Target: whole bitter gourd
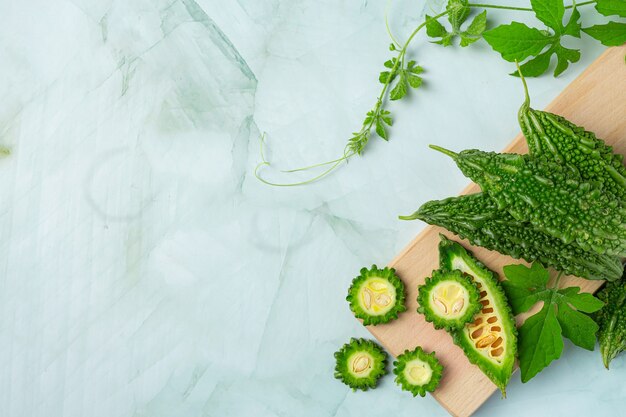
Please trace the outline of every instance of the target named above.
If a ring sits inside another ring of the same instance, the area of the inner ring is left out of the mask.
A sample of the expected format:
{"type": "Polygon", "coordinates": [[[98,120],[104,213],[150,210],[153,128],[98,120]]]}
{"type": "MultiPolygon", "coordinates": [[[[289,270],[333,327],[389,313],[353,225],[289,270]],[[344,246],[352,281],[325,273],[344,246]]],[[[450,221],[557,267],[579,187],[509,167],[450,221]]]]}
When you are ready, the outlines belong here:
{"type": "Polygon", "coordinates": [[[386,369],[387,353],[379,346],[370,340],[352,338],[350,342],[346,344],[338,351],[334,355],[336,360],[335,377],[356,391],[357,389],[365,391],[371,388],[375,388],[380,378],[387,372],[386,369]]]}
{"type": "Polygon", "coordinates": [[[531,108],[526,84],[524,80],[526,99],[519,111],[518,117],[520,126],[528,144],[529,152],[533,157],[543,156],[555,162],[568,165],[574,167],[585,181],[596,181],[602,184],[604,189],[614,194],[617,198],[626,199],[626,169],[623,164],[623,156],[613,153],[613,149],[594,134],[558,115],[543,111],[535,110],[531,108]]]}
{"type": "Polygon", "coordinates": [[[515,321],[503,290],[495,274],[488,269],[459,244],[441,235],[441,241],[439,246],[440,258],[440,269],[445,270],[458,270],[471,276],[480,292],[481,311],[476,315],[473,322],[469,323],[460,330],[452,332],[454,343],[461,347],[471,363],[479,367],[484,374],[506,395],[506,387],[511,377],[514,367],[517,350],[517,332],[515,321]]]}
{"type": "Polygon", "coordinates": [[[597,336],[604,365],[608,369],[611,361],[620,353],[626,349],[626,279],[612,283],[608,283],[596,296],[605,303],[605,306],[594,315],[594,319],[599,326],[597,336]]]}
{"type": "Polygon", "coordinates": [[[359,275],[353,281],[348,291],[348,295],[346,299],[349,303],[351,309],[356,317],[363,320],[363,325],[374,325],[386,323],[397,318],[398,314],[406,310],[405,303],[405,289],[403,283],[396,274],[394,269],[387,267],[380,269],[374,264],[370,269],[362,268],[359,275]]]}
{"type": "Polygon", "coordinates": [[[537,229],[559,239],[568,244],[573,241],[584,250],[604,254],[626,256],[626,211],[621,200],[617,199],[610,193],[603,190],[593,183],[583,181],[562,165],[533,158],[527,155],[505,154],[475,150],[466,150],[458,154],[436,146],[430,146],[453,158],[463,173],[477,183],[497,204],[499,209],[505,209],[517,220],[529,222],[537,229]]]}
{"type": "Polygon", "coordinates": [[[421,347],[417,347],[412,351],[406,350],[403,354],[399,355],[394,363],[395,368],[393,372],[396,376],[396,382],[401,386],[402,390],[408,391],[412,393],[414,397],[418,395],[424,397],[427,392],[432,392],[439,386],[443,371],[443,367],[436,357],[434,352],[427,354],[421,347]]]}
{"type": "Polygon", "coordinates": [[[614,281],[621,278],[624,269],[620,259],[610,255],[602,255],[592,252],[586,252],[574,244],[565,244],[561,240],[534,229],[529,223],[517,220],[507,212],[499,209],[494,201],[484,193],[454,197],[438,201],[431,201],[424,204],[412,215],[399,217],[405,220],[419,219],[433,225],[441,226],[467,240],[473,245],[484,247],[518,259],[523,259],[529,262],[539,262],[546,267],[552,267],[567,274],[588,279],[614,281]]]}
{"type": "Polygon", "coordinates": [[[482,306],[479,302],[479,292],[477,287],[470,276],[457,270],[449,271],[434,270],[431,277],[427,277],[424,284],[419,287],[417,300],[419,305],[418,312],[424,314],[426,321],[433,323],[436,329],[456,330],[464,327],[467,323],[471,322],[482,306]]]}

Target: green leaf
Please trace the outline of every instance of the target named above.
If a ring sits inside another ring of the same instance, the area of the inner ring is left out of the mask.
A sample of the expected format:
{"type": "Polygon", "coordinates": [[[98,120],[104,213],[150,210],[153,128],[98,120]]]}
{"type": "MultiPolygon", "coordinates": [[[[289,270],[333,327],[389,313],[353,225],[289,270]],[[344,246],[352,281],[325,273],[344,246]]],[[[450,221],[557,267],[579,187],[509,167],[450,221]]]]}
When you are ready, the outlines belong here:
{"type": "Polygon", "coordinates": [[[559,44],[554,49],[557,56],[557,64],[554,73],[555,77],[559,75],[569,67],[569,63],[574,63],[579,61],[581,55],[579,50],[575,50],[566,48],[559,44]]]}
{"type": "Polygon", "coordinates": [[[470,24],[467,29],[464,33],[468,35],[475,36],[481,36],[486,29],[487,23],[487,11],[485,10],[477,15],[470,24]]]}
{"type": "Polygon", "coordinates": [[[407,91],[407,81],[404,72],[401,72],[399,75],[397,84],[391,91],[389,96],[391,100],[400,100],[406,95],[407,91]]]}
{"type": "Polygon", "coordinates": [[[392,74],[388,71],[384,71],[380,73],[379,78],[379,82],[383,84],[387,84],[390,80],[390,74],[392,74]]]}
{"type": "Polygon", "coordinates": [[[564,8],[563,0],[531,0],[531,5],[537,18],[557,33],[562,33],[563,29],[563,25],[562,23],[565,9],[564,8]]]}
{"type": "Polygon", "coordinates": [[[377,118],[375,126],[376,133],[383,139],[388,141],[388,137],[385,129],[383,123],[380,118],[377,118]]]}
{"type": "MultiPolygon", "coordinates": [[[[525,77],[537,77],[541,75],[546,72],[550,64],[551,57],[553,52],[552,48],[546,52],[539,55],[520,66],[520,70],[525,77]]],[[[509,75],[511,75],[520,77],[518,71],[515,71],[509,75]]]]}
{"type": "Polygon", "coordinates": [[[622,0],[597,0],[596,9],[602,14],[606,16],[617,15],[622,17],[626,17],[626,1],[622,0]]]}
{"type": "Polygon", "coordinates": [[[531,56],[535,56],[542,52],[545,47],[555,41],[555,37],[547,35],[543,32],[535,28],[531,28],[519,22],[513,22],[508,25],[501,25],[493,29],[484,32],[483,37],[495,51],[499,52],[506,61],[522,61],[531,56]]]}
{"type": "Polygon", "coordinates": [[[392,119],[390,115],[390,112],[386,110],[381,110],[380,112],[380,116],[379,116],[382,121],[389,126],[392,126],[392,119]]]}
{"type": "Polygon", "coordinates": [[[524,324],[519,328],[519,358],[522,382],[526,382],[530,380],[553,361],[559,358],[562,352],[564,346],[561,334],[561,327],[555,313],[555,309],[551,302],[546,302],[540,312],[528,318],[524,324]]]}
{"type": "Polygon", "coordinates": [[[444,26],[437,20],[433,18],[426,14],[426,32],[428,36],[432,38],[443,37],[448,33],[444,26]]]}
{"type": "Polygon", "coordinates": [[[563,34],[575,37],[580,38],[580,34],[581,26],[580,19],[581,15],[577,8],[574,8],[571,15],[569,20],[563,31],[563,34]]]}
{"type": "Polygon", "coordinates": [[[423,72],[423,68],[420,66],[416,65],[416,61],[411,60],[407,65],[407,66],[406,70],[414,74],[420,74],[423,72]]]}
{"type": "Polygon", "coordinates": [[[462,24],[467,18],[470,12],[470,8],[468,5],[468,0],[449,0],[446,9],[448,13],[448,19],[455,33],[459,31],[462,24]]]}
{"type": "Polygon", "coordinates": [[[582,348],[592,351],[594,350],[596,341],[596,336],[599,326],[588,316],[572,309],[564,303],[558,303],[558,309],[557,318],[562,330],[563,336],[568,338],[576,345],[582,348]]]}
{"type": "Polygon", "coordinates": [[[422,82],[422,78],[418,76],[408,72],[407,76],[407,80],[409,84],[412,88],[417,88],[421,86],[422,82]]]}
{"type": "Polygon", "coordinates": [[[512,308],[515,315],[528,311],[539,301],[544,300],[550,297],[550,293],[545,289],[550,277],[547,270],[537,263],[535,263],[529,268],[523,265],[509,265],[504,267],[503,270],[507,280],[502,282],[503,286],[512,308]]]}
{"type": "Polygon", "coordinates": [[[626,43],[626,23],[609,22],[608,24],[594,26],[581,29],[588,35],[599,41],[606,46],[618,46],[626,43]]]}
{"type": "Polygon", "coordinates": [[[580,287],[568,287],[558,291],[562,301],[567,303],[580,311],[587,313],[592,313],[600,310],[604,305],[604,303],[593,295],[589,293],[580,293],[580,287]]]}
{"type": "Polygon", "coordinates": [[[388,60],[384,62],[384,66],[387,68],[391,69],[393,68],[395,63],[397,59],[395,58],[390,59],[392,60],[388,60]]]}

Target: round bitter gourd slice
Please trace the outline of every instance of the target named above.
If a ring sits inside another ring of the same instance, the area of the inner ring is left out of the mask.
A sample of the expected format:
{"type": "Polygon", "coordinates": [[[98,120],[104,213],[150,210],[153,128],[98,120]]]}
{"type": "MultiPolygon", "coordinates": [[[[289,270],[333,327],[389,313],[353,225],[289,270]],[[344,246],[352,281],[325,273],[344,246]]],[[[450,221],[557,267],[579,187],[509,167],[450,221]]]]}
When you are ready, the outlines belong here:
{"type": "Polygon", "coordinates": [[[356,317],[363,320],[363,325],[374,325],[386,323],[397,318],[398,314],[406,310],[404,303],[405,299],[405,292],[404,285],[395,272],[393,268],[378,269],[376,265],[372,265],[370,269],[362,268],[359,275],[353,280],[346,299],[350,303],[350,308],[356,317]]]}
{"type": "Polygon", "coordinates": [[[427,392],[433,392],[439,384],[443,373],[443,367],[435,356],[434,352],[428,354],[419,346],[412,351],[406,350],[403,354],[399,355],[394,363],[395,368],[393,372],[396,376],[396,382],[400,385],[403,390],[411,392],[415,396],[419,395],[423,398],[427,392]]]}
{"type": "Polygon", "coordinates": [[[468,275],[457,270],[447,271],[437,270],[433,272],[432,277],[426,278],[425,284],[419,287],[418,301],[419,305],[418,312],[423,313],[427,321],[433,323],[434,327],[438,329],[454,330],[461,329],[466,324],[471,322],[482,306],[479,302],[480,293],[476,285],[468,275]]]}
{"type": "Polygon", "coordinates": [[[387,354],[382,348],[370,340],[352,338],[350,342],[346,344],[338,351],[334,355],[336,359],[335,377],[350,387],[355,391],[358,389],[365,391],[371,388],[375,388],[379,380],[386,372],[386,368],[387,354]]]}

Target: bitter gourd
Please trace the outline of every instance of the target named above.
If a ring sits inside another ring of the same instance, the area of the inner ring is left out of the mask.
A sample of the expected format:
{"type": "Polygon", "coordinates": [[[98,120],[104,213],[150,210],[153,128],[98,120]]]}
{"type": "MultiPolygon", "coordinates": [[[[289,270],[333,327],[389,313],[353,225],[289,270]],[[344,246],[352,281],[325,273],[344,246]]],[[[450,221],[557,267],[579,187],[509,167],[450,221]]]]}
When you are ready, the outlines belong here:
{"type": "Polygon", "coordinates": [[[611,361],[620,353],[626,349],[626,280],[608,283],[596,296],[605,303],[605,306],[594,315],[594,319],[599,326],[597,336],[600,346],[600,350],[605,367],[608,369],[611,361]]]}
{"type": "Polygon", "coordinates": [[[375,388],[380,378],[387,372],[386,369],[387,353],[379,346],[370,340],[352,338],[350,342],[346,344],[338,351],[334,355],[336,360],[335,377],[356,391],[357,389],[365,391],[371,388],[375,388]]]}
{"type": "Polygon", "coordinates": [[[399,217],[406,220],[419,219],[433,225],[441,226],[467,240],[473,245],[484,247],[518,259],[523,259],[529,262],[539,262],[546,267],[552,267],[567,274],[588,279],[614,281],[622,277],[624,267],[618,257],[585,251],[574,244],[565,244],[561,240],[534,229],[530,224],[517,220],[506,211],[498,210],[496,203],[487,195],[483,193],[449,198],[444,200],[427,202],[412,215],[399,217]]]}
{"type": "Polygon", "coordinates": [[[430,277],[426,278],[425,283],[418,288],[418,312],[424,314],[426,321],[433,323],[435,328],[450,330],[460,329],[466,324],[470,322],[482,307],[479,301],[479,292],[471,277],[457,270],[449,271],[443,271],[435,270],[430,277]]]}
{"type": "Polygon", "coordinates": [[[566,166],[534,158],[527,155],[505,154],[475,150],[466,150],[458,154],[436,146],[430,146],[453,158],[463,173],[481,186],[483,192],[487,192],[496,202],[499,209],[505,209],[517,220],[530,222],[534,228],[560,239],[567,244],[573,241],[584,250],[604,254],[626,256],[626,209],[621,201],[591,182],[583,182],[580,177],[568,171],[566,166]]]}
{"type": "Polygon", "coordinates": [[[558,115],[543,111],[534,110],[530,106],[530,101],[525,81],[524,82],[526,99],[519,111],[518,117],[520,126],[528,144],[530,154],[535,157],[542,156],[556,162],[574,167],[585,181],[599,181],[605,190],[610,192],[620,199],[626,199],[626,169],[623,164],[623,155],[613,154],[613,149],[594,134],[558,115]]]}
{"type": "Polygon", "coordinates": [[[375,325],[385,323],[397,318],[398,314],[406,310],[405,303],[405,290],[404,285],[396,274],[394,269],[387,267],[380,269],[374,264],[370,269],[362,268],[359,275],[353,281],[346,298],[350,305],[350,308],[356,317],[362,319],[364,325],[375,325]]]}
{"type": "Polygon", "coordinates": [[[402,390],[408,391],[412,393],[414,397],[418,395],[424,397],[427,392],[432,392],[439,386],[443,371],[443,367],[436,357],[434,352],[428,354],[419,346],[412,351],[406,350],[403,354],[399,355],[394,363],[394,373],[396,377],[395,381],[401,386],[402,390]]]}
{"type": "Polygon", "coordinates": [[[439,246],[440,256],[440,268],[444,270],[459,270],[471,276],[480,291],[482,310],[475,316],[474,321],[466,325],[463,329],[452,332],[454,343],[461,347],[471,363],[478,366],[485,375],[506,395],[506,388],[513,371],[517,349],[517,331],[515,325],[515,321],[503,290],[495,274],[488,269],[459,244],[441,235],[441,241],[439,246]]]}

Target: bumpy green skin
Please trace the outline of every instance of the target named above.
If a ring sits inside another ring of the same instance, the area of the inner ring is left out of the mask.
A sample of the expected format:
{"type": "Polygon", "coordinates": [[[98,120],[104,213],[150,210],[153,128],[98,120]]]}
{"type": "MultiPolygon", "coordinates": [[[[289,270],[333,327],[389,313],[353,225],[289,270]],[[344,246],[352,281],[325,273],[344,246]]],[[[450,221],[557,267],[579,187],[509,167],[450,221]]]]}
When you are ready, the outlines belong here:
{"type": "Polygon", "coordinates": [[[614,154],[612,148],[594,134],[560,116],[547,112],[534,110],[526,103],[520,108],[519,121],[523,133],[528,143],[529,151],[532,156],[543,156],[557,163],[564,163],[576,168],[584,181],[597,181],[602,184],[603,188],[621,199],[626,199],[626,169],[623,164],[623,156],[614,154]]]}
{"type": "Polygon", "coordinates": [[[614,281],[621,278],[624,269],[620,259],[615,256],[587,252],[574,244],[565,244],[561,240],[534,229],[530,224],[517,220],[507,212],[499,209],[494,201],[485,193],[449,198],[444,200],[427,202],[411,216],[400,217],[407,220],[419,219],[433,225],[441,226],[467,240],[473,245],[480,246],[508,255],[516,259],[523,259],[529,262],[539,262],[546,267],[552,267],[567,274],[588,279],[614,281]]]}
{"type": "Polygon", "coordinates": [[[447,271],[434,270],[431,277],[427,277],[424,284],[418,287],[418,296],[417,300],[419,305],[417,311],[425,316],[426,321],[433,323],[435,329],[445,329],[449,331],[460,329],[467,323],[471,322],[476,314],[481,308],[479,301],[479,293],[478,289],[470,276],[457,270],[447,271]],[[469,301],[466,312],[461,316],[455,319],[440,316],[436,311],[432,309],[429,301],[431,297],[432,290],[439,284],[448,281],[453,281],[461,285],[469,293],[469,301]]]}
{"type": "Polygon", "coordinates": [[[600,346],[600,350],[605,367],[609,369],[610,362],[620,353],[626,349],[626,280],[608,283],[596,296],[605,303],[604,307],[593,316],[600,328],[597,335],[600,346]]]}
{"type": "Polygon", "coordinates": [[[501,313],[501,322],[502,332],[507,335],[506,352],[501,363],[495,363],[487,359],[477,351],[465,328],[452,333],[454,343],[461,347],[471,363],[478,366],[485,375],[501,390],[502,394],[506,397],[506,388],[513,372],[517,350],[517,331],[514,317],[503,290],[496,275],[479,261],[468,251],[459,244],[441,235],[441,241],[439,246],[440,258],[440,268],[444,270],[458,269],[470,275],[476,280],[480,279],[483,284],[481,291],[486,291],[492,297],[497,308],[501,313]]]}
{"type": "Polygon", "coordinates": [[[359,390],[367,391],[368,389],[376,387],[379,379],[386,374],[387,354],[380,346],[369,340],[352,338],[349,343],[345,344],[341,349],[334,354],[336,361],[335,373],[334,376],[354,391],[359,390]],[[348,360],[353,353],[366,352],[374,358],[374,364],[371,373],[366,377],[358,378],[350,373],[348,360]]]}
{"type": "Polygon", "coordinates": [[[394,363],[395,368],[393,372],[396,376],[395,380],[401,387],[404,390],[412,393],[414,397],[418,395],[425,398],[426,392],[433,392],[439,385],[444,369],[436,357],[434,352],[428,354],[419,346],[412,351],[406,350],[403,354],[399,355],[394,363]],[[415,359],[419,359],[429,364],[433,372],[429,381],[422,385],[414,385],[404,377],[404,371],[406,364],[415,359]]]}
{"type": "Polygon", "coordinates": [[[517,220],[530,222],[535,228],[568,244],[573,241],[584,250],[604,254],[626,256],[626,209],[621,201],[592,183],[582,181],[579,176],[573,174],[566,166],[533,158],[527,155],[505,154],[475,150],[468,150],[457,154],[446,151],[452,156],[463,173],[481,186],[482,190],[490,195],[495,201],[500,209],[505,209],[517,220]]]}
{"type": "Polygon", "coordinates": [[[380,269],[374,264],[370,269],[364,268],[360,269],[360,275],[354,278],[348,292],[346,299],[349,302],[350,308],[356,317],[363,320],[363,325],[374,325],[387,323],[393,320],[397,319],[399,313],[406,311],[405,301],[406,295],[404,284],[396,274],[395,269],[387,267],[380,269]],[[388,312],[383,315],[372,315],[363,309],[360,304],[358,298],[361,285],[369,279],[374,277],[380,278],[392,284],[396,292],[396,298],[394,306],[388,312]]]}

